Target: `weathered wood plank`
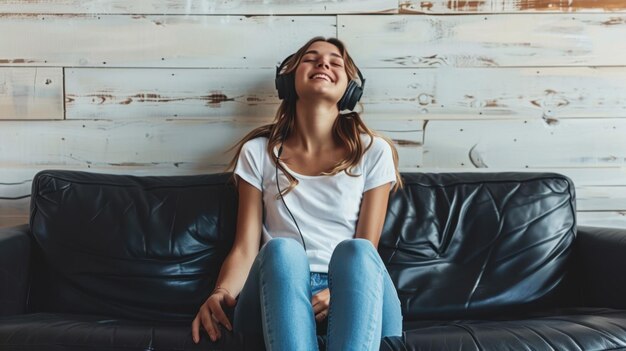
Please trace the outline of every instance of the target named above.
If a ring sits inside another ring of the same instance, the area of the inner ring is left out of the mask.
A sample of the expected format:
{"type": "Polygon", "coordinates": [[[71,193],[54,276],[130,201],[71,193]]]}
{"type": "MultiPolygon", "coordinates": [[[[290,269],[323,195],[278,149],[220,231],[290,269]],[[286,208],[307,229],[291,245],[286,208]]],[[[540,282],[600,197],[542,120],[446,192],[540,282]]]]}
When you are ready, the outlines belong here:
{"type": "Polygon", "coordinates": [[[577,210],[586,211],[612,211],[617,210],[626,211],[626,186],[595,186],[593,187],[582,186],[576,187],[577,197],[577,210]]]}
{"type": "Polygon", "coordinates": [[[449,14],[499,13],[530,13],[534,12],[549,13],[564,12],[562,13],[581,12],[609,12],[626,11],[626,1],[622,0],[605,0],[601,1],[589,0],[580,1],[534,0],[508,0],[454,1],[435,0],[435,1],[409,0],[399,2],[400,13],[449,14]]]}
{"type": "MultiPolygon", "coordinates": [[[[26,217],[29,215],[30,197],[26,198],[15,200],[0,199],[0,218],[5,218],[26,217]]],[[[29,190],[26,194],[30,194],[29,190]]]]}
{"type": "MultiPolygon", "coordinates": [[[[500,68],[398,69],[362,69],[366,80],[364,96],[357,109],[366,119],[448,119],[541,118],[551,121],[561,118],[622,117],[626,111],[626,67],[561,67],[557,68],[500,68]]],[[[274,115],[279,103],[274,85],[274,69],[185,69],[67,68],[66,73],[66,118],[94,118],[115,119],[132,117],[197,118],[234,115],[255,118],[266,118],[274,115]]]]}
{"type": "Polygon", "coordinates": [[[565,119],[555,122],[533,119],[524,120],[454,121],[428,121],[424,133],[424,166],[429,167],[476,168],[554,168],[575,167],[582,168],[605,167],[623,167],[626,163],[626,118],[609,118],[605,119],[565,119]]]}
{"type": "Polygon", "coordinates": [[[195,168],[203,168],[225,164],[229,157],[223,153],[230,145],[259,123],[222,120],[194,121],[154,121],[134,120],[126,121],[87,120],[81,121],[40,122],[36,123],[12,122],[3,122],[0,129],[0,166],[30,165],[83,166],[91,167],[128,166],[149,166],[155,164],[162,166],[178,166],[190,164],[195,168]]]}
{"type": "Polygon", "coordinates": [[[356,13],[396,13],[398,9],[398,2],[394,0],[320,0],[316,1],[296,0],[265,0],[261,2],[257,0],[243,0],[197,1],[175,0],[164,1],[158,0],[127,1],[121,0],[33,0],[29,1],[17,0],[4,0],[0,5],[0,13],[49,13],[56,14],[60,13],[83,14],[149,14],[212,15],[266,15],[305,14],[310,15],[319,14],[356,13]]]}
{"type": "Polygon", "coordinates": [[[396,116],[400,118],[445,119],[531,118],[555,122],[560,118],[621,117],[626,114],[626,67],[544,67],[538,68],[451,68],[429,69],[362,69],[367,81],[361,110],[367,115],[392,118],[396,116]]]}
{"type": "MultiPolygon", "coordinates": [[[[75,68],[66,70],[67,119],[96,118],[100,119],[159,118],[188,119],[214,118],[224,116],[245,116],[246,121],[266,121],[272,118],[279,104],[273,83],[274,69],[252,69],[248,70],[228,69],[219,70],[181,69],[95,69],[75,68]]],[[[381,105],[380,110],[365,108],[364,119],[374,124],[372,128],[381,130],[396,141],[401,158],[406,166],[416,167],[421,164],[422,121],[404,120],[398,118],[410,117],[413,111],[400,104],[390,102],[384,110],[381,105]]],[[[378,72],[381,81],[384,72],[378,72]]],[[[398,78],[402,76],[401,72],[397,72],[398,78]]]]}
{"type": "Polygon", "coordinates": [[[130,117],[153,118],[201,118],[227,116],[245,116],[251,119],[257,118],[268,119],[275,115],[279,102],[274,84],[275,69],[135,69],[113,68],[100,69],[88,68],[66,68],[66,113],[68,119],[98,118],[107,119],[126,119],[130,117]]]}
{"type": "Polygon", "coordinates": [[[336,16],[212,16],[92,15],[24,15],[2,15],[0,23],[0,33],[12,33],[0,36],[0,65],[23,66],[129,67],[210,67],[223,68],[228,67],[247,68],[272,67],[282,58],[293,52],[310,38],[319,35],[336,37],[336,16]]]}
{"type": "MultiPolygon", "coordinates": [[[[2,122],[0,130],[0,168],[31,165],[46,166],[81,166],[89,168],[94,167],[130,166],[145,167],[178,167],[201,169],[226,165],[233,153],[225,154],[226,150],[253,128],[269,121],[251,121],[245,118],[232,118],[201,120],[69,120],[65,121],[29,123],[21,122],[2,122]]],[[[416,157],[421,157],[421,122],[388,121],[385,125],[391,136],[401,144],[414,148],[416,157]]]]}
{"type": "Polygon", "coordinates": [[[389,138],[393,141],[398,153],[399,161],[399,167],[406,168],[419,168],[423,163],[422,159],[423,151],[422,153],[423,136],[422,121],[418,120],[369,120],[364,118],[365,122],[368,127],[389,138]]]}
{"type": "Polygon", "coordinates": [[[63,119],[63,73],[61,68],[48,68],[28,67],[22,68],[4,67],[0,67],[0,119],[63,119]]]}
{"type": "Polygon", "coordinates": [[[626,35],[626,26],[622,25],[626,19],[623,15],[601,13],[597,14],[553,14],[548,16],[539,14],[513,14],[474,16],[419,16],[405,15],[383,16],[338,15],[338,35],[347,45],[362,67],[432,67],[443,66],[466,67],[543,66],[576,66],[623,65],[623,58],[626,54],[626,45],[617,45],[626,35]]]}
{"type": "MultiPolygon", "coordinates": [[[[258,118],[266,119],[274,116],[280,102],[274,84],[275,69],[135,69],[113,68],[102,69],[86,68],[66,68],[66,110],[68,119],[96,118],[101,119],[154,118],[201,118],[227,116],[246,116],[251,119],[258,118]]],[[[402,70],[390,70],[381,69],[367,71],[367,81],[373,81],[373,84],[367,84],[364,97],[357,109],[365,119],[374,120],[404,120],[413,118],[419,105],[415,96],[416,89],[423,86],[420,78],[402,70]]],[[[428,84],[429,92],[433,84],[428,84]]]]}
{"type": "Polygon", "coordinates": [[[28,223],[29,216],[6,217],[0,216],[0,228],[9,227],[15,226],[28,223]]]}
{"type": "Polygon", "coordinates": [[[621,228],[626,228],[626,211],[600,211],[596,212],[590,211],[578,211],[577,214],[577,225],[592,226],[602,227],[621,228]]]}
{"type": "MultiPolygon", "coordinates": [[[[72,68],[66,70],[66,111],[68,119],[83,118],[125,119],[129,117],[202,118],[233,115],[254,118],[264,118],[273,117],[279,105],[277,94],[274,84],[275,69],[178,69],[72,68]]],[[[404,70],[391,70],[379,69],[365,71],[367,82],[363,99],[357,109],[366,119],[405,119],[413,117],[421,106],[416,96],[417,89],[423,88],[425,93],[430,95],[435,84],[422,82],[423,80],[434,81],[431,77],[418,76],[404,70]]]]}

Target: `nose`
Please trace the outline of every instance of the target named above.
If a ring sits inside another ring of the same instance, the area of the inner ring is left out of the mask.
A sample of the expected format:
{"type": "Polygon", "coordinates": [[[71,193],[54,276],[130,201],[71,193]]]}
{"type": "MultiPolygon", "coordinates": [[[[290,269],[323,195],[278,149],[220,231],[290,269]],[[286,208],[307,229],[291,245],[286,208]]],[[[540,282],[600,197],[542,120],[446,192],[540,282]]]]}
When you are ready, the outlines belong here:
{"type": "Polygon", "coordinates": [[[330,65],[326,58],[322,57],[318,58],[317,67],[323,67],[327,69],[331,68],[330,67],[330,65]]]}

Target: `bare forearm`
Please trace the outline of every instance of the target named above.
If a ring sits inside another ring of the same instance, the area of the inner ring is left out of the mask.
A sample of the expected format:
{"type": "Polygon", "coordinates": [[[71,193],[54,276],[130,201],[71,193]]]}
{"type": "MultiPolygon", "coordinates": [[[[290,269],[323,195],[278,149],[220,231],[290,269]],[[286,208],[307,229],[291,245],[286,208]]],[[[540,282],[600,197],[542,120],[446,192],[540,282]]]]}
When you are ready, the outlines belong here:
{"type": "Polygon", "coordinates": [[[254,254],[248,254],[239,250],[232,250],[226,258],[222,266],[217,280],[216,287],[222,287],[226,289],[231,293],[233,297],[237,297],[243,288],[251,267],[256,255],[254,254]]]}

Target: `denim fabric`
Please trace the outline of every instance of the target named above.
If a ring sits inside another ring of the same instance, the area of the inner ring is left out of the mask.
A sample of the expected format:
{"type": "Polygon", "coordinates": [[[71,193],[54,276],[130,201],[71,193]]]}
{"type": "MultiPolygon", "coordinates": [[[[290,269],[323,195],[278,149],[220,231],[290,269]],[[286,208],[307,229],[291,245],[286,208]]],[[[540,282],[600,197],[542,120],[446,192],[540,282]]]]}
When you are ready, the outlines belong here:
{"type": "Polygon", "coordinates": [[[311,301],[313,293],[329,286],[331,294],[327,335],[327,350],[379,350],[381,338],[385,336],[400,336],[402,332],[402,318],[400,304],[395,288],[375,248],[368,240],[360,239],[345,240],[337,246],[331,258],[328,274],[310,273],[307,256],[299,242],[289,238],[275,238],[266,243],[257,256],[235,307],[233,326],[235,331],[253,335],[262,334],[267,350],[318,350],[315,321],[311,301]]]}
{"type": "Polygon", "coordinates": [[[327,288],[328,288],[328,274],[324,273],[312,272],[310,275],[310,283],[311,287],[312,295],[314,295],[318,292],[327,288]]]}

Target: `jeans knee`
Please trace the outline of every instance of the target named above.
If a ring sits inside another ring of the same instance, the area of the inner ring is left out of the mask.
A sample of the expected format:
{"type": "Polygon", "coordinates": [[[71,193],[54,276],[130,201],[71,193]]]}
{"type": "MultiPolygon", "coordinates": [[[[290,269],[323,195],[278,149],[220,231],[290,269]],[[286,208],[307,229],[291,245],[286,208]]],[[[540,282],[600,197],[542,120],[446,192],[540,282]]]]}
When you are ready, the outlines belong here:
{"type": "Polygon", "coordinates": [[[264,264],[262,265],[270,264],[285,268],[292,267],[298,267],[303,264],[308,268],[308,261],[307,256],[301,244],[295,240],[290,238],[273,238],[266,243],[261,250],[260,254],[262,257],[264,264]]]}
{"type": "Polygon", "coordinates": [[[265,244],[263,248],[267,251],[278,252],[289,254],[290,253],[299,254],[304,252],[303,246],[297,241],[295,239],[283,237],[278,237],[270,240],[265,244]]]}
{"type": "Polygon", "coordinates": [[[359,256],[363,254],[367,254],[369,252],[376,252],[372,242],[366,239],[356,238],[355,239],[351,239],[340,242],[335,249],[335,252],[344,256],[359,256]]]}
{"type": "Polygon", "coordinates": [[[331,257],[331,261],[340,261],[341,266],[347,264],[352,265],[362,265],[377,264],[377,261],[380,260],[378,253],[371,242],[370,240],[357,238],[357,239],[344,240],[337,245],[331,257]]]}

